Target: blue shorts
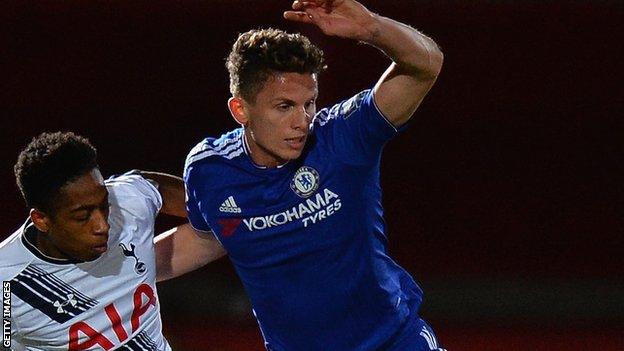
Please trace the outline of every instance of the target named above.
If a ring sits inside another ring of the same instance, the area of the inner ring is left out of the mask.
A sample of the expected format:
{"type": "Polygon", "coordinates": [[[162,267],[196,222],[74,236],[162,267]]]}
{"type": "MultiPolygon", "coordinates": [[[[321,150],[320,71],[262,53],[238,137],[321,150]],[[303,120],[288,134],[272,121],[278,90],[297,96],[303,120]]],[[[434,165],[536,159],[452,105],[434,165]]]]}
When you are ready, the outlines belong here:
{"type": "Polygon", "coordinates": [[[438,342],[435,334],[432,328],[422,319],[416,316],[411,318],[411,319],[403,329],[400,337],[392,342],[391,346],[383,349],[389,351],[446,351],[438,342]]]}

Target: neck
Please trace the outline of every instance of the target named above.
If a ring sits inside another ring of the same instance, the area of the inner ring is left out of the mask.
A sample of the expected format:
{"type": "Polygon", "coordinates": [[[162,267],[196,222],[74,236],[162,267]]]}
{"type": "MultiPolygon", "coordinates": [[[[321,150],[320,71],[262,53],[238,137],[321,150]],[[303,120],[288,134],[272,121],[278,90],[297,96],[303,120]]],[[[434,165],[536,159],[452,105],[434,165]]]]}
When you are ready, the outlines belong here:
{"type": "Polygon", "coordinates": [[[49,237],[47,233],[43,233],[37,229],[36,231],[35,246],[40,252],[46,256],[57,259],[68,259],[70,258],[61,251],[51,242],[49,237]]]}
{"type": "Polygon", "coordinates": [[[247,146],[250,158],[255,165],[262,168],[275,168],[280,167],[288,163],[288,160],[279,160],[276,158],[271,156],[270,151],[255,142],[253,135],[253,132],[249,129],[245,127],[244,132],[245,143],[247,146]]]}

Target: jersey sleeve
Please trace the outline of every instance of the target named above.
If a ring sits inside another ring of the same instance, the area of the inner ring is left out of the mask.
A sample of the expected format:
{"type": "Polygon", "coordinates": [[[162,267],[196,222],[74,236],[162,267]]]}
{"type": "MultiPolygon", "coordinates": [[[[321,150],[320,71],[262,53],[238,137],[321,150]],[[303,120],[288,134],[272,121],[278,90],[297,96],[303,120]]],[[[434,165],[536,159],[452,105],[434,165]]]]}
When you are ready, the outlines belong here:
{"type": "Polygon", "coordinates": [[[323,109],[316,114],[314,127],[316,136],[328,147],[331,154],[343,162],[356,165],[366,165],[376,162],[379,158],[384,145],[390,139],[402,128],[398,129],[392,125],[375,104],[373,90],[369,89],[362,92],[329,108],[323,109]]]}
{"type": "Polygon", "coordinates": [[[199,177],[194,174],[193,169],[193,165],[186,165],[184,172],[184,178],[186,193],[186,206],[188,219],[192,227],[196,230],[202,232],[211,232],[211,228],[206,221],[200,210],[200,204],[198,200],[198,186],[197,182],[199,177]]]}
{"type": "Polygon", "coordinates": [[[123,186],[124,194],[136,196],[139,196],[145,199],[148,205],[150,212],[155,215],[159,212],[162,207],[162,197],[155,184],[151,181],[142,177],[138,171],[131,171],[119,176],[113,176],[107,180],[107,185],[118,186],[123,186]]]}

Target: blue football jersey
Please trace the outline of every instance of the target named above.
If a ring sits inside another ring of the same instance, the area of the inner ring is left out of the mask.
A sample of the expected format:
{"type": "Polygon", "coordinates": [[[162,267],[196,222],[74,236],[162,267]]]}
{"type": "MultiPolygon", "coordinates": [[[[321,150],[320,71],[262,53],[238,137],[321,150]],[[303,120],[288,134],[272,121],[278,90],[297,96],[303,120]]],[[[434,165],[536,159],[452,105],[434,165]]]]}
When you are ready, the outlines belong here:
{"type": "Polygon", "coordinates": [[[399,348],[397,340],[404,340],[408,324],[416,318],[422,298],[422,292],[410,275],[388,256],[380,186],[380,161],[383,145],[398,132],[376,107],[371,89],[317,113],[308,140],[301,157],[276,168],[261,168],[254,164],[249,156],[242,127],[217,138],[207,138],[193,148],[186,160],[184,175],[187,191],[187,205],[190,222],[198,231],[212,230],[228,252],[249,296],[268,350],[285,351],[316,350],[390,350],[399,348]]]}

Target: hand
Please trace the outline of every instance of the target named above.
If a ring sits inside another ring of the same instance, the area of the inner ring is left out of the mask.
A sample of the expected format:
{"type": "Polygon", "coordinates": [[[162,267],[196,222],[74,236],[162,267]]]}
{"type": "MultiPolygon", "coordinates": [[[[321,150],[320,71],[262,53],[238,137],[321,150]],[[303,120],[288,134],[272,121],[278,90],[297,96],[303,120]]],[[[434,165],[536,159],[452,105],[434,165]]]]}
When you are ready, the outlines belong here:
{"type": "Polygon", "coordinates": [[[337,36],[352,39],[364,41],[370,41],[374,36],[376,15],[367,9],[357,1],[349,0],[295,0],[292,5],[293,11],[284,11],[284,18],[288,20],[314,24],[318,27],[327,35],[337,36]]]}

